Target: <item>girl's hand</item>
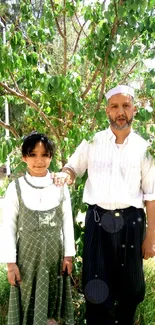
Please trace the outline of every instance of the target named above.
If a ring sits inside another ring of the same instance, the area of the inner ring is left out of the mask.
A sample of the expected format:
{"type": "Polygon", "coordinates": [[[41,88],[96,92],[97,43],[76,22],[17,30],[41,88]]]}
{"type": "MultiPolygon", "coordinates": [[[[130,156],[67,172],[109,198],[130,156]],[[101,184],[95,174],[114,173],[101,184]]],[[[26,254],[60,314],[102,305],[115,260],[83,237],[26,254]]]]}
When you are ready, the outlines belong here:
{"type": "Polygon", "coordinates": [[[17,263],[10,263],[6,264],[8,265],[8,279],[9,283],[13,286],[17,286],[21,284],[21,279],[19,269],[17,265],[15,264],[17,263]]]}
{"type": "Polygon", "coordinates": [[[64,257],[63,264],[62,273],[63,271],[63,273],[67,271],[67,274],[70,275],[72,271],[72,257],[64,257]]]}

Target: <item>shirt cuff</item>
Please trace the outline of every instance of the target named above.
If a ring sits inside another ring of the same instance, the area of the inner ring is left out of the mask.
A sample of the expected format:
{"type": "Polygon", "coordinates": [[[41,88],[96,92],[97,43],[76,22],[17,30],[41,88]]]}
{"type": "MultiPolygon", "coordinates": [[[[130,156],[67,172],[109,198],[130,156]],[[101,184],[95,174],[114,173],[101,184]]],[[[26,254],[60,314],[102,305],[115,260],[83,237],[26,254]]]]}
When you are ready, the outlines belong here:
{"type": "Polygon", "coordinates": [[[16,251],[8,252],[5,250],[3,253],[1,250],[0,255],[0,263],[16,263],[16,251]]]}
{"type": "Polygon", "coordinates": [[[64,257],[69,256],[75,256],[76,253],[75,249],[70,250],[66,249],[68,250],[65,250],[64,255],[64,257]]]}
{"type": "Polygon", "coordinates": [[[155,193],[151,194],[144,194],[143,198],[145,202],[146,201],[154,201],[155,199],[155,193]]]}

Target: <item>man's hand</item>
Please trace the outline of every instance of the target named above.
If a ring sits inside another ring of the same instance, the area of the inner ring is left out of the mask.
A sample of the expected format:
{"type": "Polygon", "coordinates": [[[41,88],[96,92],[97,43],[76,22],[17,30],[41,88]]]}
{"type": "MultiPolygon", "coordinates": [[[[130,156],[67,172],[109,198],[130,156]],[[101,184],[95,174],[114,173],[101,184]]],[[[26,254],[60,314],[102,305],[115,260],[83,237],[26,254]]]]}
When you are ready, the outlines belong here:
{"type": "Polygon", "coordinates": [[[66,181],[67,185],[71,185],[73,184],[75,179],[75,175],[73,171],[71,169],[67,168],[64,167],[62,171],[63,172],[53,173],[52,172],[51,177],[53,180],[55,185],[58,186],[63,186],[65,183],[66,181]]]}
{"type": "Polygon", "coordinates": [[[9,283],[13,286],[17,286],[21,284],[21,279],[19,269],[17,265],[15,264],[17,263],[8,263],[8,279],[9,283]]]}
{"type": "Polygon", "coordinates": [[[142,246],[142,250],[143,258],[146,260],[150,258],[155,257],[155,236],[154,232],[150,232],[148,231],[145,239],[142,246]]]}
{"type": "Polygon", "coordinates": [[[53,173],[51,174],[51,178],[52,178],[55,185],[58,186],[62,186],[66,183],[65,182],[67,183],[67,175],[68,177],[67,173],[61,172],[56,172],[58,173],[53,173]]]}
{"type": "Polygon", "coordinates": [[[63,262],[63,266],[62,271],[63,273],[67,271],[67,274],[70,275],[72,271],[72,257],[64,257],[63,262]]]}
{"type": "Polygon", "coordinates": [[[154,215],[155,209],[155,200],[151,201],[145,201],[146,211],[147,218],[148,224],[146,236],[142,246],[142,251],[144,259],[146,259],[146,260],[155,256],[155,213],[154,215]]]}

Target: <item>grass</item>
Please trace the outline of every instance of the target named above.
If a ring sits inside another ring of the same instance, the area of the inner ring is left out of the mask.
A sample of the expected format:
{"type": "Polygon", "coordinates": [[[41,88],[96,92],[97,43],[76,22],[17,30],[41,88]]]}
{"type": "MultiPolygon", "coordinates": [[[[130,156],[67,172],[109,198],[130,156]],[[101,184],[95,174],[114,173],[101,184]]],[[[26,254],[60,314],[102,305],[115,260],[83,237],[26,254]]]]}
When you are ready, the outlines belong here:
{"type": "Polygon", "coordinates": [[[146,283],[146,292],[145,299],[139,306],[137,310],[135,322],[135,325],[155,325],[155,259],[149,259],[148,261],[144,261],[144,267],[146,283]]]}

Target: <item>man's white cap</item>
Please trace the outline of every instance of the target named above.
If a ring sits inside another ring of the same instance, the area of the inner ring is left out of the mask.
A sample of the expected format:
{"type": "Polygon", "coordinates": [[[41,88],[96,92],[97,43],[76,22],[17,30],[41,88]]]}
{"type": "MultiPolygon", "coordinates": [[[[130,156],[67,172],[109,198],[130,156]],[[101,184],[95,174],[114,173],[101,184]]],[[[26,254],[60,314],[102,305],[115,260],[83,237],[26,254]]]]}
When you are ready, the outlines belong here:
{"type": "Polygon", "coordinates": [[[109,90],[105,95],[105,96],[108,101],[110,97],[111,99],[111,96],[121,93],[122,94],[126,94],[132,96],[134,99],[134,89],[128,86],[124,85],[118,85],[118,86],[109,90]]]}

